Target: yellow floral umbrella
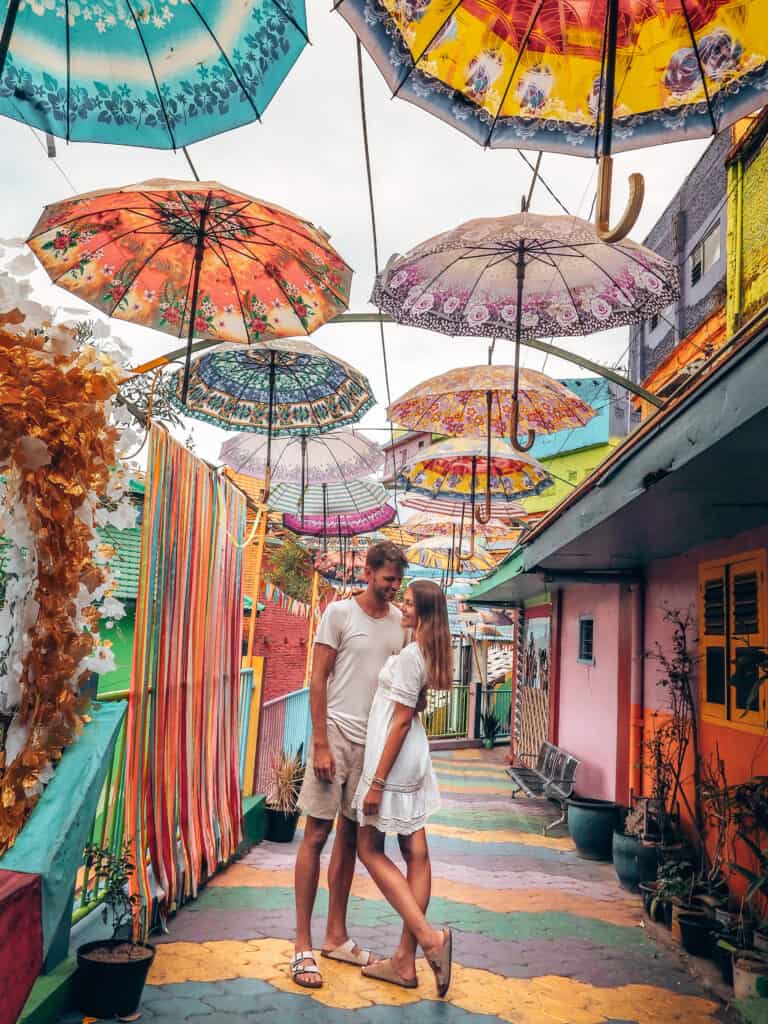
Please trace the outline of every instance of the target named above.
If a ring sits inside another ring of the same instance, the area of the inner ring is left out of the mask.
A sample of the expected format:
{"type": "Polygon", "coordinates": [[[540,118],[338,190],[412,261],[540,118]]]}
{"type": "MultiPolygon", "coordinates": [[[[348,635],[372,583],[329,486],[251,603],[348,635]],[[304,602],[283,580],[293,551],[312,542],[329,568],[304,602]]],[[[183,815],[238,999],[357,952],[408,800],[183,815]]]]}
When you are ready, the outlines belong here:
{"type": "Polygon", "coordinates": [[[768,84],[768,22],[764,0],[499,0],[336,0],[336,7],[370,53],[394,95],[404,98],[450,123],[484,147],[513,147],[602,158],[596,222],[608,241],[624,237],[634,224],[642,202],[643,179],[632,174],[630,207],[614,231],[608,229],[611,153],[714,134],[765,104],[768,84]]]}
{"type": "Polygon", "coordinates": [[[472,553],[465,549],[458,548],[451,537],[434,537],[420,541],[405,550],[405,555],[409,562],[426,568],[451,571],[457,557],[463,563],[465,571],[485,572],[491,570],[496,564],[491,554],[483,550],[477,550],[472,553]]]}

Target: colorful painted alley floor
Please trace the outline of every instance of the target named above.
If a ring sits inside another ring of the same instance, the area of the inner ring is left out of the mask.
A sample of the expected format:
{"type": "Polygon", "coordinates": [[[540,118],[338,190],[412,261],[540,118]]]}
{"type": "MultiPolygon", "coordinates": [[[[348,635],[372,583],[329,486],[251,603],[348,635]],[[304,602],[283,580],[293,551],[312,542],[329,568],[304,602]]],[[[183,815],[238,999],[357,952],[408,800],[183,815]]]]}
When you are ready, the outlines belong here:
{"type": "MultiPolygon", "coordinates": [[[[455,929],[455,977],[447,999],[437,1000],[432,975],[424,965],[417,990],[404,990],[363,978],[356,969],[321,960],[325,986],[314,993],[293,986],[288,965],[294,932],[292,866],[296,845],[262,844],[210,883],[199,899],[180,912],[161,941],[141,1008],[149,1024],[177,1024],[202,1018],[227,1024],[258,1020],[264,1024],[289,1024],[294,1021],[324,1024],[493,1024],[710,1024],[721,1019],[721,1007],[643,933],[639,900],[618,888],[612,866],[578,859],[568,836],[545,838],[539,833],[551,810],[534,802],[510,800],[510,788],[498,755],[472,750],[436,754],[444,806],[427,828],[435,875],[429,919],[455,929]]],[[[384,953],[395,947],[399,931],[397,918],[359,866],[350,907],[350,933],[358,943],[384,953]]],[[[320,890],[314,926],[315,945],[322,941],[326,891],[320,890]]]]}

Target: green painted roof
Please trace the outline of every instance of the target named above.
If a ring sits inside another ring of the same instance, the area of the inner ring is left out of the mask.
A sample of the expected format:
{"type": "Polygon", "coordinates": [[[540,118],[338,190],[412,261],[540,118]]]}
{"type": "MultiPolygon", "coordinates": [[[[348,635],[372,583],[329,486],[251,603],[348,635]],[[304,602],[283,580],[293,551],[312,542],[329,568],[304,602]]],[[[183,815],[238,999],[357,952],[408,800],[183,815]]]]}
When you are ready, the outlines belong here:
{"type": "Polygon", "coordinates": [[[98,534],[101,541],[114,547],[116,552],[112,562],[112,570],[117,586],[114,596],[119,600],[135,600],[137,596],[140,564],[141,536],[142,531],[140,527],[124,529],[108,526],[99,529],[98,534]]]}
{"type": "Polygon", "coordinates": [[[500,564],[492,574],[473,587],[467,598],[468,603],[482,602],[484,595],[496,590],[500,585],[512,579],[524,571],[523,549],[519,547],[504,560],[500,564]]]}

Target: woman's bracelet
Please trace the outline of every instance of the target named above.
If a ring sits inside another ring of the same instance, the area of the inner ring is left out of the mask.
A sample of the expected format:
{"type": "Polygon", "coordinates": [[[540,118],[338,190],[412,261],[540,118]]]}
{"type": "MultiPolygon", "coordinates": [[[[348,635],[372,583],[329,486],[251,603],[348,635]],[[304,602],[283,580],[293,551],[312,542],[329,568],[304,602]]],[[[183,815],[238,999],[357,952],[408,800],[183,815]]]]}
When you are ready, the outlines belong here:
{"type": "Polygon", "coordinates": [[[376,776],[373,776],[371,786],[382,790],[386,788],[386,780],[376,776]]]}

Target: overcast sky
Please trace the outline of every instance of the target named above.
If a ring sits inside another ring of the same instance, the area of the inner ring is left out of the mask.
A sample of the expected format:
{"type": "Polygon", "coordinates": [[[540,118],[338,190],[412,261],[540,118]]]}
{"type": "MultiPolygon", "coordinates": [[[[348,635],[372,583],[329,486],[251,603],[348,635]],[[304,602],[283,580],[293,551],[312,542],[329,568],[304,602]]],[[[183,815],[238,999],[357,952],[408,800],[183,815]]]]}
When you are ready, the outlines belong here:
{"type": "MultiPolygon", "coordinates": [[[[368,302],[374,275],[374,267],[363,150],[354,34],[341,17],[312,4],[308,14],[311,41],[259,123],[193,146],[190,152],[201,179],[212,179],[286,207],[328,230],[335,247],[354,269],[351,310],[374,311],[368,302]]],[[[381,261],[467,219],[518,212],[531,175],[516,150],[485,151],[450,126],[402,100],[392,100],[376,66],[364,55],[365,79],[381,261]]],[[[53,161],[47,158],[39,136],[26,127],[5,119],[0,150],[0,179],[3,185],[3,236],[27,236],[44,206],[74,192],[53,161]]],[[[57,140],[57,162],[78,193],[157,177],[190,178],[189,169],[182,153],[79,144],[69,146],[57,140]]],[[[641,241],[707,146],[704,140],[629,153],[615,158],[614,221],[624,205],[628,172],[639,171],[646,176],[646,203],[632,237],[641,241]]],[[[480,340],[457,341],[426,331],[386,326],[391,391],[393,399],[420,380],[450,368],[486,361],[486,344],[480,340]]],[[[339,325],[320,328],[311,341],[366,371],[380,404],[365,417],[362,426],[384,427],[386,396],[379,332],[375,325],[339,325]]],[[[541,173],[570,211],[587,217],[595,187],[596,165],[590,160],[544,154],[541,173]]],[[[608,365],[623,359],[628,332],[622,331],[556,342],[608,365]]],[[[171,336],[115,321],[115,333],[131,344],[138,363],[176,347],[171,336]]],[[[202,455],[216,459],[221,433],[197,423],[194,428],[202,455]]],[[[534,212],[561,212],[539,184],[532,205],[534,212]]],[[[583,376],[579,369],[550,357],[545,370],[555,376],[583,376]]],[[[77,305],[68,294],[52,286],[40,294],[48,304],[77,305]]],[[[494,362],[511,361],[512,344],[498,343],[494,362]]],[[[529,349],[526,364],[541,369],[545,356],[529,349]]]]}

